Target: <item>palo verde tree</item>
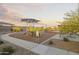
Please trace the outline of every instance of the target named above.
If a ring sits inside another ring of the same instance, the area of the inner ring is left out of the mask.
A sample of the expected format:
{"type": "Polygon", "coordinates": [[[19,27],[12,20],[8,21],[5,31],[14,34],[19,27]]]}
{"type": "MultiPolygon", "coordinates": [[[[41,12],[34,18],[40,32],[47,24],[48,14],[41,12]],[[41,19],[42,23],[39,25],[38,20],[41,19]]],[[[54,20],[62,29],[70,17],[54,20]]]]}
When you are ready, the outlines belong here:
{"type": "Polygon", "coordinates": [[[64,34],[68,33],[66,34],[71,33],[75,33],[79,32],[79,10],[74,10],[76,11],[70,11],[72,12],[65,13],[65,15],[64,19],[65,19],[61,24],[60,26],[59,24],[59,31],[62,33],[66,33],[64,34]]]}

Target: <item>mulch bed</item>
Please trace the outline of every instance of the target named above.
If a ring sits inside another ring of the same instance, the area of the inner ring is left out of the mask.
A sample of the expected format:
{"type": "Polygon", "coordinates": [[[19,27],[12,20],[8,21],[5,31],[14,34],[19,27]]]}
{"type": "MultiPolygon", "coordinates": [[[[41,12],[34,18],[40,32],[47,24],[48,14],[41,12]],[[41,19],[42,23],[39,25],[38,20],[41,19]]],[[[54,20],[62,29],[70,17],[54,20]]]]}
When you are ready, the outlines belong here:
{"type": "Polygon", "coordinates": [[[66,49],[65,50],[74,52],[79,53],[79,42],[70,41],[68,42],[62,40],[55,39],[51,40],[53,43],[51,44],[48,43],[51,41],[47,42],[44,44],[52,47],[54,47],[62,49],[66,49]]]}
{"type": "Polygon", "coordinates": [[[10,36],[24,40],[33,42],[37,43],[41,43],[42,42],[55,35],[57,33],[53,32],[42,32],[40,38],[32,37],[31,35],[27,35],[23,33],[18,34],[20,33],[15,34],[11,34],[10,36]]]}

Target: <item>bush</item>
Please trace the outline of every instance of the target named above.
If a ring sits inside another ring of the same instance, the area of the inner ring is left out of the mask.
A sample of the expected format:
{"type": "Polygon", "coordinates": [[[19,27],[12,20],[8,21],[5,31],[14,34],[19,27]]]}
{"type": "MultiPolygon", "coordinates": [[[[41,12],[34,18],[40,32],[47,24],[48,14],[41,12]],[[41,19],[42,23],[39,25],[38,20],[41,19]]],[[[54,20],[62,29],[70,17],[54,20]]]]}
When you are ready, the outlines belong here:
{"type": "Polygon", "coordinates": [[[5,42],[1,41],[0,40],[0,44],[3,44],[5,42]]]}
{"type": "Polygon", "coordinates": [[[65,37],[62,39],[67,42],[69,41],[69,39],[65,37]]]}
{"type": "Polygon", "coordinates": [[[48,45],[49,43],[49,45],[54,44],[53,41],[49,41],[48,45]]]}
{"type": "Polygon", "coordinates": [[[6,47],[5,47],[2,49],[2,53],[0,54],[5,55],[11,55],[14,51],[14,49],[12,47],[8,46],[6,47]]]}

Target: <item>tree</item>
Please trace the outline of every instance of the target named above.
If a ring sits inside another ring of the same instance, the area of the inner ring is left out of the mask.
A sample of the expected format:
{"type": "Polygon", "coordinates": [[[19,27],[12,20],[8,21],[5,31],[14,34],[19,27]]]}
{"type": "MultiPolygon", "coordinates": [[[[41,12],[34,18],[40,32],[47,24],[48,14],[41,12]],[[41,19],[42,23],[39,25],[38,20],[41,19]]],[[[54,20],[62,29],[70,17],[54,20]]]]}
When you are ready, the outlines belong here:
{"type": "Polygon", "coordinates": [[[62,22],[61,25],[57,26],[59,27],[59,31],[65,34],[68,33],[66,34],[71,33],[75,33],[79,32],[79,11],[77,9],[76,11],[72,11],[64,14],[67,15],[63,18],[66,20],[62,22]]]}
{"type": "MultiPolygon", "coordinates": [[[[40,21],[36,19],[26,18],[27,19],[22,19],[22,21],[27,23],[28,26],[30,22],[31,23],[32,23],[33,26],[30,27],[29,25],[27,28],[27,30],[30,31],[29,29],[31,28],[31,31],[34,30],[34,23],[38,23],[40,21]],[[33,28],[32,29],[32,27],[33,27],[33,28]]],[[[31,33],[33,33],[32,31],[31,33]]]]}

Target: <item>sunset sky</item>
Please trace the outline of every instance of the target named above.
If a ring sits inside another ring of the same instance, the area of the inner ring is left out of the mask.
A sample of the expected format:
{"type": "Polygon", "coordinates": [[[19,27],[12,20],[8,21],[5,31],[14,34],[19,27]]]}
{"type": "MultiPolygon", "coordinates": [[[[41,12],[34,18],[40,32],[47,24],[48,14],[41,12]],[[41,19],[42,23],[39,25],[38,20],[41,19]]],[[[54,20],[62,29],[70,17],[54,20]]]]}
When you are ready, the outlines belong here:
{"type": "Polygon", "coordinates": [[[17,25],[24,25],[24,23],[19,21],[21,20],[19,19],[24,18],[32,18],[40,20],[40,23],[50,24],[55,25],[58,21],[62,21],[64,16],[65,11],[66,12],[70,12],[68,11],[77,9],[77,4],[75,3],[35,3],[37,4],[31,3],[25,3],[27,4],[23,3],[19,3],[13,4],[14,3],[10,4],[12,3],[7,4],[3,3],[5,4],[0,4],[0,19],[1,17],[0,21],[3,21],[13,23],[17,25]]]}

